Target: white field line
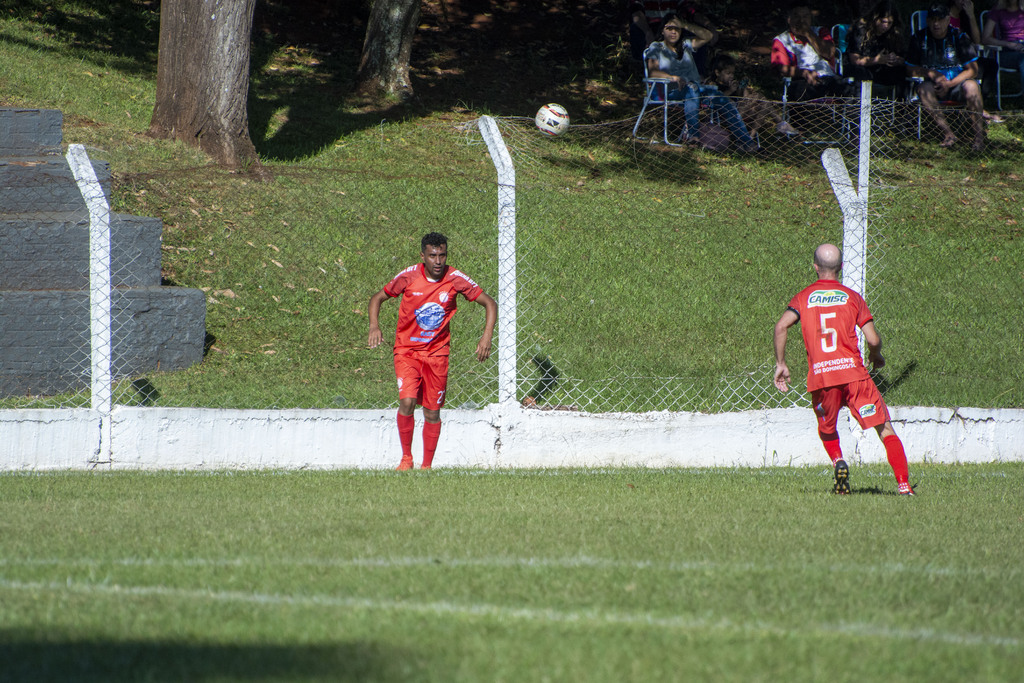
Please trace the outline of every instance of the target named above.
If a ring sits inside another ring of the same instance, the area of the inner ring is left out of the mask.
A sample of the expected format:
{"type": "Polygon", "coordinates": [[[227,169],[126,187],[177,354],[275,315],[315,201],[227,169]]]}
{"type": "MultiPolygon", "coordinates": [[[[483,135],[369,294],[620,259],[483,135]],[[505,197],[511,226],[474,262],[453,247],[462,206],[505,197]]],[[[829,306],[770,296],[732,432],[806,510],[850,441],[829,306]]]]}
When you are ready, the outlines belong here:
{"type": "Polygon", "coordinates": [[[1020,647],[1020,638],[998,635],[946,632],[930,629],[901,629],[860,622],[843,622],[810,624],[795,629],[763,621],[737,623],[725,618],[711,619],[695,617],[661,617],[645,612],[628,613],[591,610],[563,610],[500,606],[486,603],[416,602],[315,595],[285,595],[250,592],[175,588],[164,586],[128,586],[75,582],[19,582],[0,579],[0,591],[51,592],[122,597],[165,598],[206,602],[225,602],[274,607],[278,606],[414,613],[435,616],[453,616],[486,619],[500,622],[515,621],[577,625],[589,627],[638,627],[666,630],[737,632],[752,635],[803,636],[812,638],[843,636],[935,642],[961,646],[1020,647]]]}
{"type": "Polygon", "coordinates": [[[256,567],[277,566],[386,569],[415,567],[460,568],[510,568],[622,570],[679,573],[713,571],[729,573],[772,572],[853,572],[877,575],[916,575],[934,577],[988,577],[1004,579],[1024,572],[1024,567],[1010,570],[970,567],[963,568],[893,563],[866,565],[849,564],[835,565],[817,565],[805,562],[790,564],[722,563],[710,561],[666,562],[639,560],[617,560],[583,556],[560,558],[549,558],[501,556],[473,558],[409,556],[403,557],[329,558],[284,558],[280,559],[256,557],[204,558],[125,557],[121,558],[0,558],[0,567],[118,567],[256,567]]]}

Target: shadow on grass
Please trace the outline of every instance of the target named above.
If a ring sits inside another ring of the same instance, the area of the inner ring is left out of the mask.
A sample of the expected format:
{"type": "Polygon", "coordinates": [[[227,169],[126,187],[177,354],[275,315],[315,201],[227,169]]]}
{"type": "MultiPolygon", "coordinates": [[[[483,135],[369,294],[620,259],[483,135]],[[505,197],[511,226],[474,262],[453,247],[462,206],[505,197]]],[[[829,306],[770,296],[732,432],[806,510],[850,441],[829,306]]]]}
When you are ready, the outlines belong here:
{"type": "Polygon", "coordinates": [[[12,683],[46,681],[56,682],[73,681],[85,683],[119,681],[289,680],[296,679],[318,679],[339,681],[406,680],[416,661],[410,653],[396,652],[371,642],[357,642],[315,645],[221,644],[148,641],[68,640],[42,641],[20,633],[0,633],[0,658],[3,680],[12,683]]]}
{"type": "Polygon", "coordinates": [[[916,371],[918,364],[916,360],[905,365],[894,378],[889,378],[884,371],[880,370],[874,371],[870,373],[878,388],[880,393],[884,396],[887,392],[897,389],[901,385],[916,371]]]}
{"type": "Polygon", "coordinates": [[[896,490],[887,491],[878,486],[866,487],[855,487],[851,485],[850,495],[877,495],[881,496],[888,495],[896,495],[896,490]]]}
{"type": "MultiPolygon", "coordinates": [[[[900,495],[895,487],[895,482],[892,488],[883,488],[878,486],[866,487],[855,487],[851,485],[851,495],[870,495],[896,497],[900,495]]],[[[912,484],[911,487],[916,493],[918,488],[918,484],[912,484]]]]}
{"type": "MultiPolygon", "coordinates": [[[[151,4],[130,0],[80,0],[78,4],[52,2],[48,0],[20,0],[14,3],[0,2],[6,17],[35,23],[48,33],[58,34],[77,49],[102,55],[104,59],[114,58],[117,69],[127,73],[148,73],[155,74],[159,26],[159,11],[154,11],[151,4]]],[[[14,41],[36,49],[46,49],[35,43],[14,41]]]]}
{"type": "Polygon", "coordinates": [[[261,158],[289,162],[306,158],[319,152],[350,133],[377,125],[386,120],[397,121],[410,116],[410,108],[396,102],[393,106],[372,105],[361,109],[353,92],[355,85],[354,76],[358,67],[359,53],[351,49],[336,51],[292,69],[271,69],[269,63],[281,47],[273,40],[256,38],[253,43],[251,58],[251,75],[248,111],[250,136],[261,158]]]}

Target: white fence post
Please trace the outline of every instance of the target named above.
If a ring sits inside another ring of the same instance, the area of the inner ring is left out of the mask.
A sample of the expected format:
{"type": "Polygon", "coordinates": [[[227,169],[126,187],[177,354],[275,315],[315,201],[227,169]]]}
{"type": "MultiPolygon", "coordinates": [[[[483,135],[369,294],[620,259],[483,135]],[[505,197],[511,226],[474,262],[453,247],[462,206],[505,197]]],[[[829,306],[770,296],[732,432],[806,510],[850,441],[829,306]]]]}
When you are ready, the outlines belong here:
{"type": "MultiPolygon", "coordinates": [[[[833,148],[826,149],[822,155],[822,162],[843,214],[843,284],[866,297],[867,234],[871,131],[871,81],[865,81],[861,84],[860,107],[860,127],[858,173],[858,187],[854,187],[840,150],[833,148]]],[[[852,414],[849,418],[852,430],[856,435],[855,453],[860,453],[864,434],[855,423],[852,414]]],[[[858,327],[857,336],[862,355],[864,350],[863,334],[858,327]]]]}
{"type": "Polygon", "coordinates": [[[826,149],[822,155],[822,162],[842,211],[844,221],[843,240],[843,283],[866,297],[867,221],[868,195],[870,163],[871,95],[871,82],[867,81],[861,84],[858,187],[854,187],[840,150],[833,148],[826,149]]]}
{"type": "Polygon", "coordinates": [[[482,116],[478,122],[478,127],[487,146],[497,172],[498,202],[498,248],[499,252],[498,275],[498,313],[499,335],[498,345],[499,391],[499,403],[505,406],[516,401],[517,350],[516,325],[517,316],[516,231],[516,183],[514,166],[506,145],[494,119],[489,116],[482,116]]]}
{"type": "Polygon", "coordinates": [[[97,462],[109,463],[111,459],[112,363],[113,352],[112,347],[111,303],[112,297],[110,262],[110,210],[105,195],[83,145],[75,144],[69,146],[67,160],[87,206],[90,218],[89,243],[90,285],[91,379],[91,409],[97,413],[100,420],[100,435],[97,453],[97,462]]]}

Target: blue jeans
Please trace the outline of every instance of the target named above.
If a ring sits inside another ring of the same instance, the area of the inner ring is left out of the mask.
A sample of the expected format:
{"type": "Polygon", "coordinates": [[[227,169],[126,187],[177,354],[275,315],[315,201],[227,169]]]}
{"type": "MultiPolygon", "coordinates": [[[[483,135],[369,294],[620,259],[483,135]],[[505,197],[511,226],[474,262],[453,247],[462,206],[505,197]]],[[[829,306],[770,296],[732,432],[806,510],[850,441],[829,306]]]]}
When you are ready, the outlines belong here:
{"type": "Polygon", "coordinates": [[[720,93],[716,87],[707,85],[700,85],[689,83],[684,91],[675,90],[669,91],[669,99],[682,99],[687,128],[688,137],[695,138],[699,136],[699,117],[700,101],[702,97],[707,98],[713,110],[719,114],[726,128],[741,145],[752,145],[753,141],[734,103],[728,98],[720,93]]]}

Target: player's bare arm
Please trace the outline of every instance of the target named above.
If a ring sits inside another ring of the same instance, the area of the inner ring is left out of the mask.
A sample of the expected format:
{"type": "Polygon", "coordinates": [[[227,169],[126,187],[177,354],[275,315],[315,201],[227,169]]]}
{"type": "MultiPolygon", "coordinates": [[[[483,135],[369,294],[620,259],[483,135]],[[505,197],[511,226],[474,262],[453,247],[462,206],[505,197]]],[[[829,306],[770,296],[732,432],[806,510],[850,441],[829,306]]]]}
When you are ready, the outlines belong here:
{"type": "Polygon", "coordinates": [[[867,359],[873,365],[875,369],[879,369],[885,366],[885,360],[881,352],[882,344],[881,339],[874,325],[873,321],[869,321],[861,329],[864,335],[864,340],[868,350],[867,359]]]}
{"type": "Polygon", "coordinates": [[[475,301],[485,307],[486,315],[484,332],[480,340],[476,349],[476,356],[480,362],[485,360],[491,355],[493,332],[497,318],[497,305],[494,299],[485,293],[482,292],[475,301]]]}
{"type": "Polygon", "coordinates": [[[800,320],[798,316],[792,309],[787,309],[776,324],[774,330],[774,348],[776,363],[774,379],[775,386],[782,392],[788,391],[790,379],[790,371],[785,361],[785,351],[789,326],[790,327],[800,320]]]}
{"type": "Polygon", "coordinates": [[[368,307],[369,329],[368,344],[370,349],[378,347],[381,344],[383,339],[381,331],[379,327],[379,312],[383,301],[388,298],[383,288],[371,296],[368,307]]]}

